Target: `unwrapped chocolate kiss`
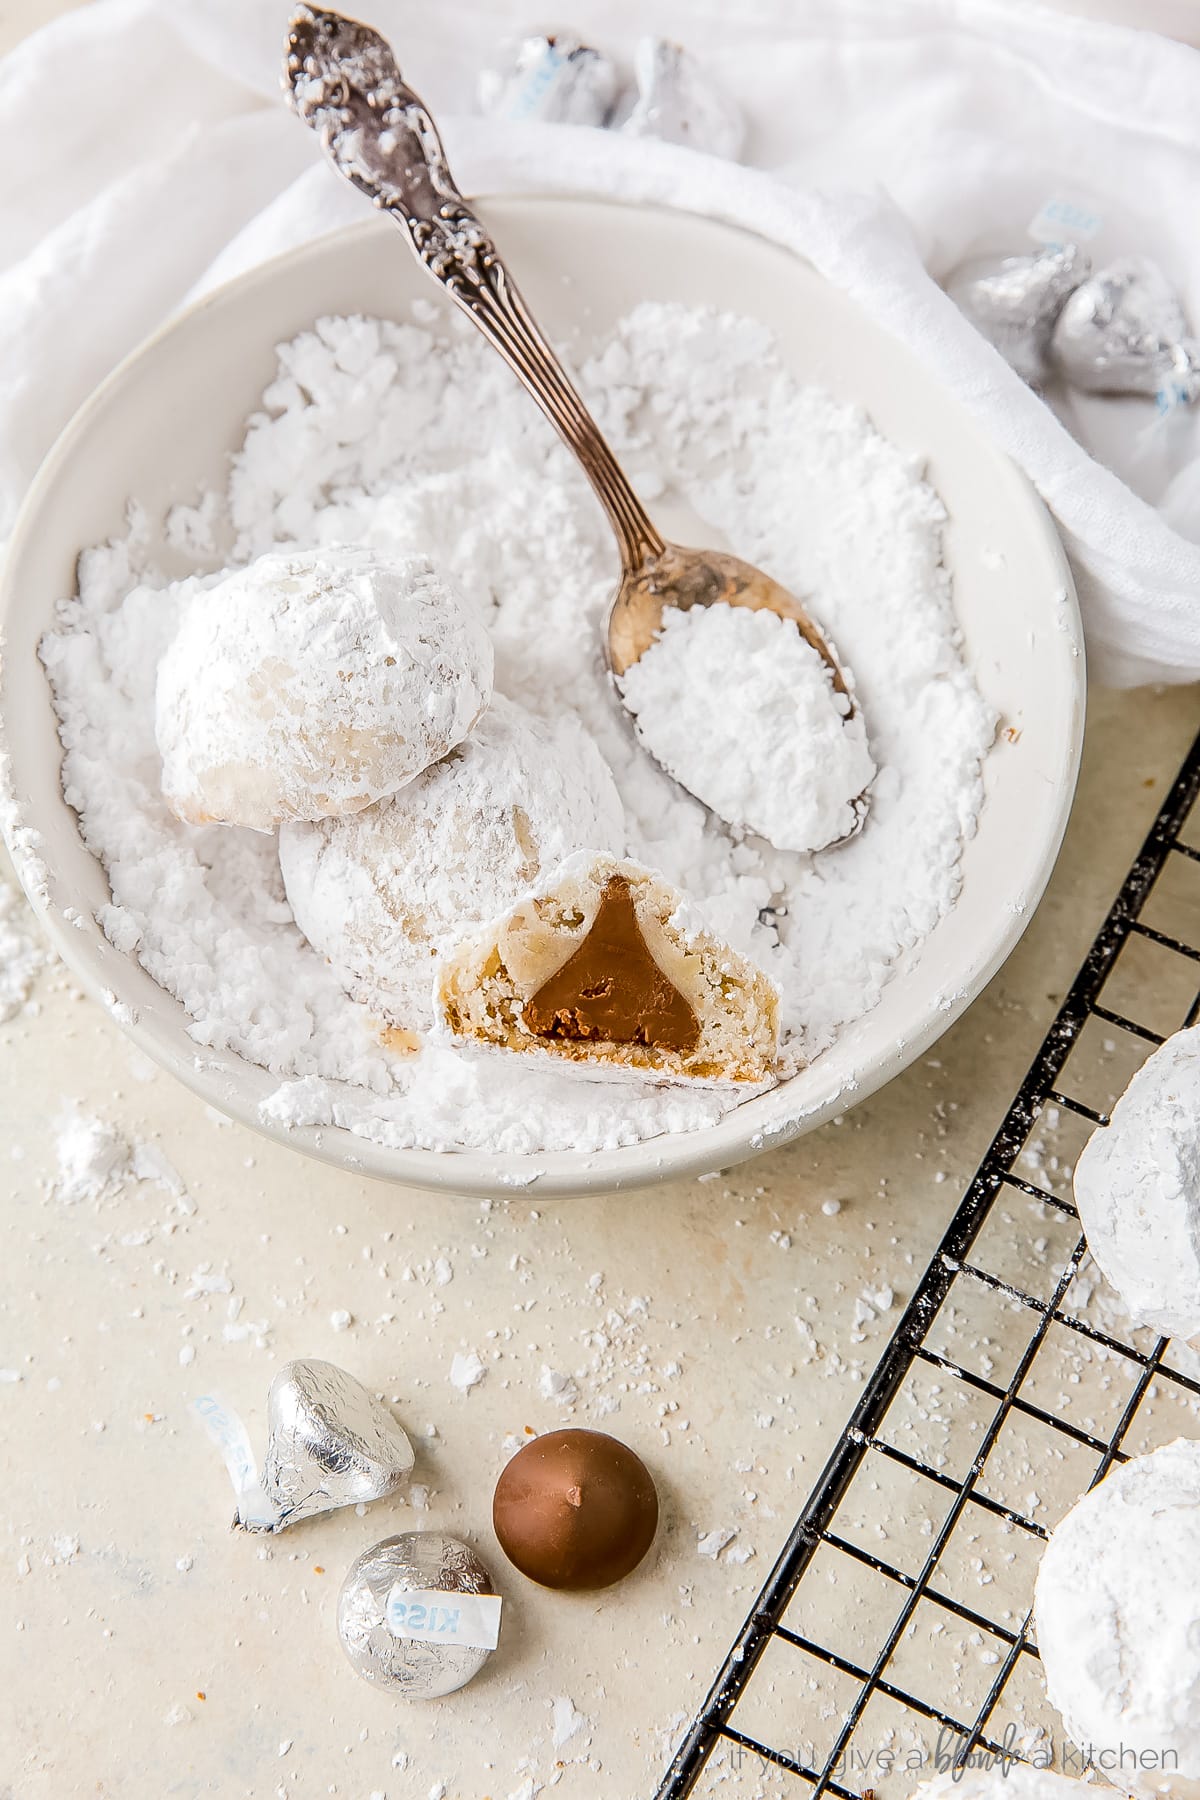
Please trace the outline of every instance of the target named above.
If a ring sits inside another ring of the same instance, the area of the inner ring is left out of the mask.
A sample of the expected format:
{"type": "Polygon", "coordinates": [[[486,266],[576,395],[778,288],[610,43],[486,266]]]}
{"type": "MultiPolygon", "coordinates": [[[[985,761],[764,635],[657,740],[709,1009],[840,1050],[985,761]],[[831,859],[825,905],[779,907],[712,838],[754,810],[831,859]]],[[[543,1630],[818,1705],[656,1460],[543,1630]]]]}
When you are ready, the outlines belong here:
{"type": "Polygon", "coordinates": [[[607,1434],[581,1429],[552,1431],[531,1441],[513,1456],[501,1474],[494,1495],[493,1524],[500,1547],[521,1573],[545,1587],[576,1590],[604,1588],[625,1577],[640,1563],[652,1544],[658,1523],[658,1499],[649,1471],[632,1450],[607,1434]]]}

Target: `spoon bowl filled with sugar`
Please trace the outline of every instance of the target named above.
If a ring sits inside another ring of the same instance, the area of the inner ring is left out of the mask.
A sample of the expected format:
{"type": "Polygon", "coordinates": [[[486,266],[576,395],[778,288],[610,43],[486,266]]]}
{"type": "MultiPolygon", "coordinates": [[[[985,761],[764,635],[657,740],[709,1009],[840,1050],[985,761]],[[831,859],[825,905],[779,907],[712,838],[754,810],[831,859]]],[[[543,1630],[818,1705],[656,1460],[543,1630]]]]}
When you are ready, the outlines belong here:
{"type": "Polygon", "coordinates": [[[622,572],[607,620],[605,652],[617,691],[634,719],[642,745],[676,781],[734,829],[759,834],[780,849],[815,852],[846,841],[863,827],[875,768],[850,672],[807,607],[782,582],[725,550],[691,548],[670,542],[657,530],[580,395],[530,313],[491,238],[451,178],[437,128],[422,101],[403,80],[390,47],[374,29],[335,12],[304,5],[292,17],[283,82],[296,114],[317,133],[335,169],[401,229],[425,269],[499,352],[574,454],[603,508],[617,541],[622,572]]]}

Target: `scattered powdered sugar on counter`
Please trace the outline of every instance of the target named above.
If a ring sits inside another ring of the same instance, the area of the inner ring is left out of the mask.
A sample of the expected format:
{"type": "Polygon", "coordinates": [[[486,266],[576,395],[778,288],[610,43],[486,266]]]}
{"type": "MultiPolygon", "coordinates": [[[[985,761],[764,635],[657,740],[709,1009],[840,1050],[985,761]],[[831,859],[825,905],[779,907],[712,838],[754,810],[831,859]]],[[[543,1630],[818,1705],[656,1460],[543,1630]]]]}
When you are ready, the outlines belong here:
{"type": "Polygon", "coordinates": [[[130,1142],[111,1124],[69,1103],[56,1123],[57,1174],[52,1187],[57,1198],[69,1204],[110,1198],[128,1183],[152,1183],[177,1199],[184,1196],[184,1186],[178,1174],[162,1152],[152,1144],[130,1142]]]}
{"type": "Polygon", "coordinates": [[[452,1361],[449,1376],[451,1384],[462,1393],[467,1393],[485,1379],[487,1372],[486,1366],[475,1351],[455,1353],[452,1361]]]}
{"type": "MultiPolygon", "coordinates": [[[[852,668],[877,774],[866,829],[850,844],[814,857],[735,840],[646,756],[613,692],[602,662],[601,626],[617,573],[616,547],[581,473],[497,356],[467,326],[329,319],[279,350],[279,371],[234,460],[227,494],[188,509],[238,565],[272,548],[364,544],[383,558],[425,554],[454,581],[492,634],[497,689],[545,720],[577,716],[612,770],[627,819],[624,849],[690,895],[708,926],[758,963],[781,986],[786,1071],[816,1056],[877,1000],[898,956],[928,933],[956,897],[963,840],[974,830],[994,721],[961,660],[948,578],[941,564],[942,505],[913,458],[880,438],[862,411],[798,384],[780,365],[764,327],[730,316],[649,304],[634,311],[580,371],[582,389],[635,483],[649,497],[677,490],[731,548],[804,597],[852,668]]],[[[197,1045],[237,1052],[281,1077],[266,1114],[275,1123],[337,1124],[391,1147],[594,1150],[712,1123],[742,1095],[716,1088],[674,1086],[433,1044],[407,1059],[388,1051],[369,1012],[349,998],[291,921],[273,838],[234,828],[180,825],[165,806],[153,726],[156,667],[191,597],[225,573],[220,569],[171,582],[155,567],[148,523],[135,514],[128,536],[81,557],[79,601],[67,603],[42,648],[63,727],[65,793],[108,871],[113,902],[99,914],[104,931],[186,1006],[197,1045]]]]}
{"type": "Polygon", "coordinates": [[[590,1720],[577,1709],[569,1696],[559,1695],[552,1700],[552,1745],[555,1750],[560,1750],[581,1732],[589,1732],[590,1720]]]}
{"type": "Polygon", "coordinates": [[[767,610],[722,604],[665,609],[659,636],[618,682],[648,750],[688,789],[725,820],[743,824],[782,849],[819,850],[851,835],[856,823],[855,799],[865,794],[875,774],[861,711],[847,718],[850,702],[834,689],[828,666],[792,623],[767,610]]]}
{"type": "Polygon", "coordinates": [[[25,928],[32,920],[22,896],[8,881],[0,877],[0,1024],[15,1018],[29,998],[35,977],[45,958],[42,949],[25,928]]]}
{"type": "Polygon", "coordinates": [[[97,1199],[116,1190],[122,1183],[129,1169],[130,1146],[114,1127],[71,1106],[59,1122],[56,1147],[58,1169],[54,1192],[67,1203],[97,1199]]]}

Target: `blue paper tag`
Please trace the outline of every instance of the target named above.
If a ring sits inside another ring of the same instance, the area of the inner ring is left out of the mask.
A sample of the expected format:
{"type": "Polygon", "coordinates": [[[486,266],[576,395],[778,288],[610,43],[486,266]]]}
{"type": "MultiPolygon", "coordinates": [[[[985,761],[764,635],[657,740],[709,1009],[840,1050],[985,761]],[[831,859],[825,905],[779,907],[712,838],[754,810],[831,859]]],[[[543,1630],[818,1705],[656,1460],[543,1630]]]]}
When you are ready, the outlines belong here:
{"type": "Polygon", "coordinates": [[[279,1510],[268,1497],[259,1480],[247,1431],[239,1416],[215,1394],[206,1394],[193,1400],[193,1410],[208,1435],[221,1452],[236,1496],[238,1517],[241,1524],[252,1529],[274,1529],[280,1518],[279,1510]]]}
{"type": "Polygon", "coordinates": [[[500,1596],[409,1588],[396,1584],[389,1592],[385,1617],[388,1628],[394,1636],[435,1644],[455,1643],[491,1650],[497,1646],[502,1602],[500,1596]]]}
{"type": "Polygon", "coordinates": [[[1060,195],[1051,197],[1045,201],[1028,226],[1029,235],[1038,242],[1050,246],[1090,241],[1097,235],[1103,224],[1103,214],[1089,204],[1060,195]]]}

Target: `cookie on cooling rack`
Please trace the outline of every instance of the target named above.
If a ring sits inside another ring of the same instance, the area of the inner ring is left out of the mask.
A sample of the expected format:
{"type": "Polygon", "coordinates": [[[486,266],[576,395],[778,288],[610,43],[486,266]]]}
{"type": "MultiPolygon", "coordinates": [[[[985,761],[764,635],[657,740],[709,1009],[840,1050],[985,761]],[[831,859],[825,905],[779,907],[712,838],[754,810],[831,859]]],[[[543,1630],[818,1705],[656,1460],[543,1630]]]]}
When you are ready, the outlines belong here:
{"type": "Polygon", "coordinates": [[[1146,1800],[1194,1800],[1200,1793],[1200,1564],[1200,1442],[1182,1438],[1115,1468],[1077,1502],[1054,1530],[1038,1571],[1035,1598],[1037,1640],[1048,1696],[1062,1716],[1067,1733],[1124,1792],[1146,1800]]]}
{"type": "Polygon", "coordinates": [[[1200,1334],[1200,1027],[1193,1027],[1169,1037],[1137,1072],[1113,1110],[1110,1124],[1094,1131],[1077,1162],[1073,1182],[1074,1195],[1091,1254],[1136,1323],[1189,1339],[1200,1334]]]}

